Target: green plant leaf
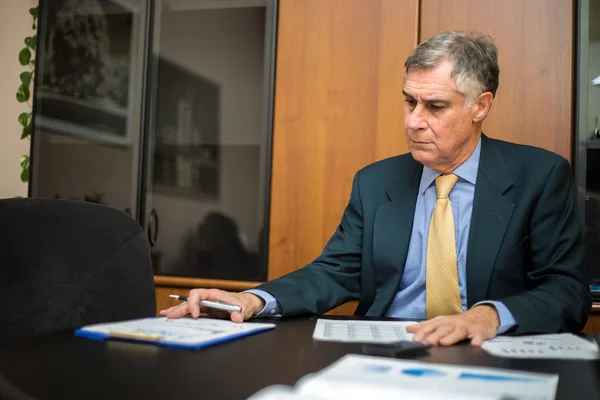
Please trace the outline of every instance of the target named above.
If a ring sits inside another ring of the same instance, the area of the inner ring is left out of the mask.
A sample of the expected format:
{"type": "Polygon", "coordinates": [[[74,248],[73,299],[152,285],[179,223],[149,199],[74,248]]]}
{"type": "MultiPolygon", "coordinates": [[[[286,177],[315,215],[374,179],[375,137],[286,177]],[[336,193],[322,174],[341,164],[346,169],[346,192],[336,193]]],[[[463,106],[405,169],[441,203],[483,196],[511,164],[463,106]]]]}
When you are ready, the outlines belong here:
{"type": "Polygon", "coordinates": [[[28,125],[24,127],[22,132],[21,139],[22,140],[30,136],[31,136],[32,130],[32,125],[30,122],[28,125]]]}
{"type": "Polygon", "coordinates": [[[35,50],[36,45],[36,41],[35,37],[26,37],[24,40],[25,45],[29,48],[33,50],[35,50]]]}
{"type": "Polygon", "coordinates": [[[17,97],[17,101],[22,103],[28,101],[30,97],[30,92],[28,87],[22,84],[19,88],[16,97],[17,97]]]}
{"type": "Polygon", "coordinates": [[[28,182],[29,178],[29,170],[30,160],[29,156],[21,156],[20,164],[22,169],[21,176],[21,181],[24,182],[28,182]]]}
{"type": "Polygon", "coordinates": [[[28,123],[29,118],[31,114],[29,113],[23,112],[18,116],[18,120],[20,124],[24,127],[26,127],[28,123]]]}
{"type": "Polygon", "coordinates": [[[33,25],[32,23],[32,30],[35,30],[36,28],[35,22],[33,25]]]}
{"type": "Polygon", "coordinates": [[[20,64],[24,66],[29,64],[29,63],[31,59],[31,53],[29,49],[27,48],[23,48],[19,53],[19,60],[20,64]]]}
{"type": "Polygon", "coordinates": [[[20,177],[22,182],[28,182],[29,180],[29,168],[27,165],[27,167],[22,169],[21,175],[20,177]]]}
{"type": "Polygon", "coordinates": [[[20,74],[20,79],[23,85],[29,87],[31,82],[32,72],[25,71],[20,74]]]}
{"type": "Polygon", "coordinates": [[[38,12],[39,10],[37,6],[29,9],[29,12],[35,20],[36,19],[38,18],[38,12]]]}

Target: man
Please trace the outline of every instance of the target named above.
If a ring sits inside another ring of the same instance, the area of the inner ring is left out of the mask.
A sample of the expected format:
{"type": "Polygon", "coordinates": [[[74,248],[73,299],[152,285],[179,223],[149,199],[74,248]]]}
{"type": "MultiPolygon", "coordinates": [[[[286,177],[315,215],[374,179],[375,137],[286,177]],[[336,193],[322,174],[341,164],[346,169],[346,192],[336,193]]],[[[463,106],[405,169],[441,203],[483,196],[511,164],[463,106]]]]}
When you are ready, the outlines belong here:
{"type": "Polygon", "coordinates": [[[199,300],[208,299],[241,305],[243,311],[230,314],[231,320],[239,322],[255,315],[280,314],[285,317],[323,313],[350,300],[359,299],[357,315],[397,317],[428,320],[409,327],[416,341],[448,346],[468,338],[475,347],[501,333],[547,333],[565,331],[578,332],[585,324],[591,303],[583,268],[584,249],[576,206],[574,185],[568,162],[556,154],[540,149],[491,139],[482,134],[482,124],[490,109],[497,89],[499,72],[496,47],[489,38],[460,32],[445,32],[437,35],[420,44],[405,62],[405,135],[410,153],[371,164],[356,174],[349,203],[338,228],[319,257],[304,268],[245,292],[237,294],[211,289],[193,289],[188,302],[161,312],[171,319],[190,314],[195,318],[200,314],[199,300]]]}

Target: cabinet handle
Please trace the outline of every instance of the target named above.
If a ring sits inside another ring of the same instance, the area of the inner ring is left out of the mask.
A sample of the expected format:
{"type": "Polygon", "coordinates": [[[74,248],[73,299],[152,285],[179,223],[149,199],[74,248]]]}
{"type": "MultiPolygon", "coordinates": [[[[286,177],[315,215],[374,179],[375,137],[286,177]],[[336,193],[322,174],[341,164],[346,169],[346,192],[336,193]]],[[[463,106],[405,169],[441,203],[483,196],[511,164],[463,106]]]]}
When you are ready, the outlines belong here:
{"type": "Polygon", "coordinates": [[[159,229],[159,220],[158,215],[155,209],[152,209],[149,215],[148,225],[147,230],[148,228],[148,239],[151,247],[155,246],[158,237],[159,229]]]}

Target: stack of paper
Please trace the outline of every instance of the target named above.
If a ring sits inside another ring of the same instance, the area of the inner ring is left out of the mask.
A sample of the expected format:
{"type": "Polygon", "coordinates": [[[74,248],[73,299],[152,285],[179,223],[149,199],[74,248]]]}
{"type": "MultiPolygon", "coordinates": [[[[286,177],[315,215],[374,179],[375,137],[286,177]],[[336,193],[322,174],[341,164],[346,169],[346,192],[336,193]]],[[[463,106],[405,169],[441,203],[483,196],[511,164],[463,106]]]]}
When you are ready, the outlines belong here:
{"type": "Polygon", "coordinates": [[[263,389],[250,398],[251,400],[326,399],[342,399],[346,400],[359,399],[447,400],[523,399],[554,400],[558,381],[558,375],[553,375],[517,372],[499,369],[455,366],[359,355],[347,355],[321,372],[303,377],[294,388],[274,386],[263,389]]]}
{"type": "Polygon", "coordinates": [[[594,342],[588,341],[572,334],[567,333],[563,334],[553,334],[526,336],[511,337],[505,336],[499,336],[494,339],[485,342],[482,347],[487,352],[496,356],[512,358],[547,358],[570,359],[594,359],[599,358],[598,345],[594,342]]]}

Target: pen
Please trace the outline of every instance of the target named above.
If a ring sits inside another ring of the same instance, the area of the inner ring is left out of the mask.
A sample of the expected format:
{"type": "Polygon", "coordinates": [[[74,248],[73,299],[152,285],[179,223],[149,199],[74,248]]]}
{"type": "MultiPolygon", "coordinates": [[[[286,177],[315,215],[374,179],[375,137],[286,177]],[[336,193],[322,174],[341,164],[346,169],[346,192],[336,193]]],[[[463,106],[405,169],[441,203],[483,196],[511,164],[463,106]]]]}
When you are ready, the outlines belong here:
{"type": "MultiPolygon", "coordinates": [[[[200,305],[204,307],[211,308],[228,311],[232,312],[233,311],[241,312],[241,307],[239,306],[226,303],[206,300],[201,300],[200,305]]],[[[184,296],[174,295],[172,294],[168,297],[182,301],[188,301],[188,297],[184,296]]]]}

